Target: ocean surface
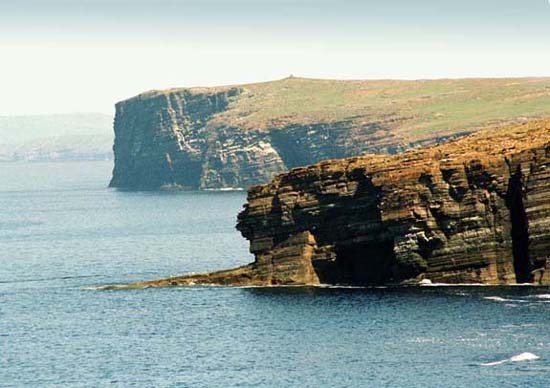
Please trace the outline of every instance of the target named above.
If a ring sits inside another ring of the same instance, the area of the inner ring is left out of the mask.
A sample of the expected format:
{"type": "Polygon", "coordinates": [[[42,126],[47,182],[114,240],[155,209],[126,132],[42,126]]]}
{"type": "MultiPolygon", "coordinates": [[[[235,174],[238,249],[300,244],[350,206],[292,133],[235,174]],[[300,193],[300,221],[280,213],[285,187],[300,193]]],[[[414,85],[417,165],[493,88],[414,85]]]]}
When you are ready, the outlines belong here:
{"type": "Polygon", "coordinates": [[[79,162],[71,163],[0,163],[0,386],[127,387],[231,387],[235,386],[310,387],[550,387],[550,288],[525,287],[314,288],[245,288],[195,287],[117,291],[98,291],[94,286],[158,278],[188,272],[227,268],[252,261],[246,242],[234,228],[236,216],[246,198],[245,192],[170,192],[166,193],[124,192],[106,188],[112,167],[108,162],[79,162]]]}

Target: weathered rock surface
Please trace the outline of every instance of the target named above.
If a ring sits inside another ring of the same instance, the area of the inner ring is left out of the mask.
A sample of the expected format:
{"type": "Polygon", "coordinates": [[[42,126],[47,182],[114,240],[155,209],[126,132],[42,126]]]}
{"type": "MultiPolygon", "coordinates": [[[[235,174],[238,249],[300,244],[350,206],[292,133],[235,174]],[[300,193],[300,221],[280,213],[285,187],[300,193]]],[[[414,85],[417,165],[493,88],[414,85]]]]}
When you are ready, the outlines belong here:
{"type": "Polygon", "coordinates": [[[256,261],[246,267],[209,274],[193,275],[132,285],[132,287],[193,284],[260,285],[350,284],[355,285],[388,284],[429,279],[434,282],[502,284],[539,282],[550,285],[550,271],[537,272],[550,258],[550,120],[540,120],[523,124],[485,131],[446,144],[408,152],[394,156],[373,155],[326,161],[279,175],[271,183],[250,188],[247,203],[238,218],[238,228],[249,242],[256,261]]]}
{"type": "Polygon", "coordinates": [[[550,116],[550,79],[439,80],[435,81],[336,81],[290,78],[279,81],[231,87],[179,89],[148,92],[117,104],[115,122],[115,165],[111,186],[128,189],[157,189],[165,187],[208,189],[245,187],[268,182],[276,175],[295,167],[309,165],[324,160],[374,153],[391,154],[463,136],[476,131],[488,123],[514,122],[526,117],[550,116]]]}

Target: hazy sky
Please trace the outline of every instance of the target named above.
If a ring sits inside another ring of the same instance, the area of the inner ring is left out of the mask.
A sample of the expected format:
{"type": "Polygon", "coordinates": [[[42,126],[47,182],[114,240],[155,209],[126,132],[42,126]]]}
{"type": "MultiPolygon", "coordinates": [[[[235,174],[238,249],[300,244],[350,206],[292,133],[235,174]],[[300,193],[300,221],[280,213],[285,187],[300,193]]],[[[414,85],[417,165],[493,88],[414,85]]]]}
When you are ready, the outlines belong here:
{"type": "Polygon", "coordinates": [[[550,76],[550,0],[376,0],[156,0],[0,0],[0,115],[96,111],[112,113],[115,102],[146,90],[182,86],[231,84],[276,79],[293,74],[297,76],[344,79],[527,76],[550,76]]]}

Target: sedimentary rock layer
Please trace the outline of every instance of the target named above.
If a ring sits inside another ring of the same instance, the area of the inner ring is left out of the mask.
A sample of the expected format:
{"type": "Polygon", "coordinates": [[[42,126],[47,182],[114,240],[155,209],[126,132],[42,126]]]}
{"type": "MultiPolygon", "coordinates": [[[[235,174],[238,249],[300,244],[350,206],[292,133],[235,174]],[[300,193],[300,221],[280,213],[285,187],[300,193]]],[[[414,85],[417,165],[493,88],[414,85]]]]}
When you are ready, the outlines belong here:
{"type": "Polygon", "coordinates": [[[268,182],[277,174],[295,167],[309,165],[324,160],[372,153],[391,154],[463,136],[476,131],[488,123],[514,122],[529,117],[550,116],[550,79],[439,80],[433,81],[336,81],[289,78],[279,81],[231,87],[179,89],[148,92],[116,104],[114,155],[115,165],[111,186],[126,189],[155,189],[173,187],[196,189],[211,189],[249,186],[268,182]]]}
{"type": "Polygon", "coordinates": [[[323,162],[279,175],[271,183],[250,188],[247,203],[238,218],[238,228],[249,242],[256,261],[246,267],[209,274],[187,276],[133,285],[137,287],[190,284],[269,285],[340,284],[362,285],[392,284],[429,279],[434,282],[502,284],[533,282],[550,284],[550,272],[539,271],[550,257],[550,120],[542,120],[478,133],[453,142],[393,156],[371,155],[323,162]]]}

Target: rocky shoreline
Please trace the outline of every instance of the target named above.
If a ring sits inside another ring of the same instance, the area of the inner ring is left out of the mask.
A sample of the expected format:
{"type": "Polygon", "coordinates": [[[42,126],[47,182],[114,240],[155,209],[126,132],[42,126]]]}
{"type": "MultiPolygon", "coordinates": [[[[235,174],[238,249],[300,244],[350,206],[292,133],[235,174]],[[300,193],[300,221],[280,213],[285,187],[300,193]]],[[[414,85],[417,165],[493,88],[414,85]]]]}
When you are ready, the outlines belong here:
{"type": "Polygon", "coordinates": [[[108,288],[138,288],[206,284],[237,286],[318,285],[322,284],[363,286],[391,284],[417,284],[425,279],[439,283],[499,285],[525,283],[550,285],[550,271],[544,271],[550,254],[550,120],[534,120],[523,124],[485,130],[459,140],[394,156],[373,155],[326,161],[280,174],[270,183],[249,188],[246,208],[239,214],[237,228],[250,243],[250,250],[255,256],[254,263],[237,269],[201,274],[195,274],[108,288]]]}

